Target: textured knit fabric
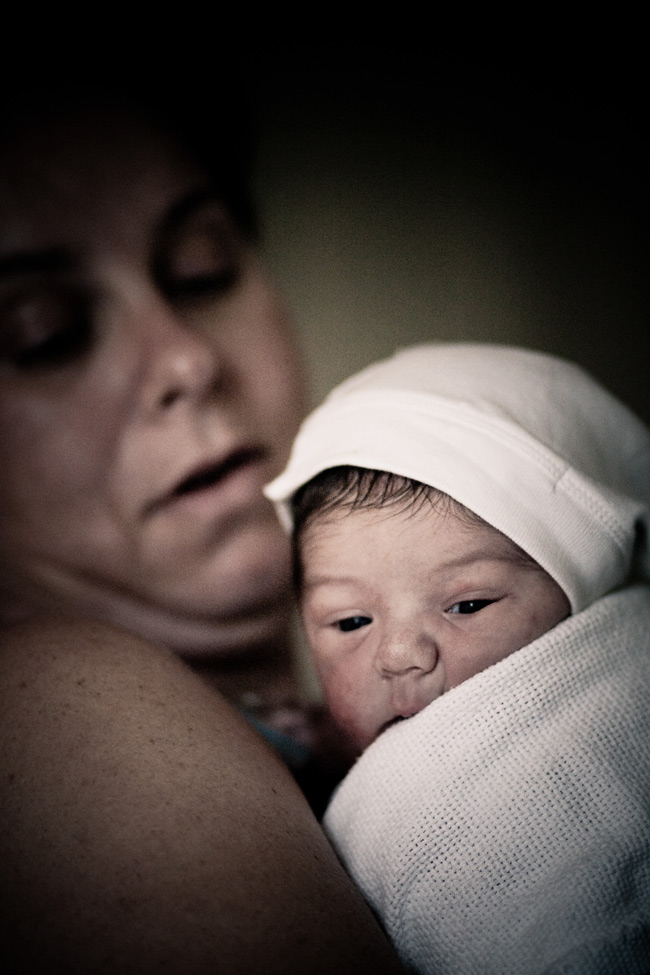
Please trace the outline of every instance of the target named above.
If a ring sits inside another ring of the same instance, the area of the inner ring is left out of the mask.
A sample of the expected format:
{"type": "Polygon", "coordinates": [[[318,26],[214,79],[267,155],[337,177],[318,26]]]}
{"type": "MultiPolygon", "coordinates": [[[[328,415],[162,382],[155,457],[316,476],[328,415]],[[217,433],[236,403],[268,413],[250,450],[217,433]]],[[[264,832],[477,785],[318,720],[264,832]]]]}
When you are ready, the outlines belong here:
{"type": "Polygon", "coordinates": [[[415,716],[389,729],[362,755],[334,796],[323,822],[343,862],[378,915],[405,962],[415,971],[435,975],[646,975],[650,970],[650,588],[638,586],[603,598],[521,650],[442,696],[415,716]]]}
{"type": "Polygon", "coordinates": [[[650,433],[640,420],[579,367],[544,353],[494,345],[432,343],[405,350],[341,384],[303,424],[286,469],[267,489],[287,527],[291,526],[291,497],[300,486],[328,467],[350,465],[393,472],[443,490],[516,542],[552,576],[569,598],[573,615],[538,640],[443,695],[417,715],[387,730],[363,755],[336,792],[324,823],[343,861],[376,912],[406,963],[415,971],[439,975],[649,975],[650,960],[650,433]]]}
{"type": "Polygon", "coordinates": [[[362,372],[338,387],[302,425],[286,470],[265,489],[286,525],[290,526],[290,499],[297,488],[326,468],[347,464],[401,474],[445,491],[516,542],[553,577],[569,598],[573,613],[631,579],[650,579],[650,430],[629,410],[576,365],[545,353],[495,345],[464,343],[434,343],[408,348],[362,372]]]}

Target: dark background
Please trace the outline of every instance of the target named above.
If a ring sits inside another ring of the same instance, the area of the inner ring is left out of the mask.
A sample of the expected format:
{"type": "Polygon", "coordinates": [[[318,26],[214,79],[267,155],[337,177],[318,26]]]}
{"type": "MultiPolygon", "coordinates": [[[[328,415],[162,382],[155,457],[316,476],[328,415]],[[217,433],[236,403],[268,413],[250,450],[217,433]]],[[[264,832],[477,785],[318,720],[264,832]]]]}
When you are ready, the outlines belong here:
{"type": "Polygon", "coordinates": [[[493,51],[475,53],[394,42],[383,46],[314,48],[282,62],[258,60],[251,90],[259,138],[255,173],[268,256],[298,315],[318,397],[334,382],[397,345],[433,338],[515,342],[562,354],[584,364],[650,422],[650,385],[648,381],[648,183],[647,110],[643,65],[630,46],[521,48],[501,58],[493,51]]]}
{"type": "Polygon", "coordinates": [[[500,23],[462,9],[453,24],[436,10],[413,21],[405,7],[378,26],[376,12],[354,35],[348,22],[354,11],[314,10],[282,20],[274,10],[263,23],[258,12],[184,9],[162,21],[160,12],[140,15],[131,7],[125,16],[108,9],[64,23],[58,11],[49,25],[40,16],[6,34],[14,57],[5,59],[0,84],[6,106],[35,78],[90,86],[99,76],[133,87],[144,85],[204,129],[219,154],[239,157],[250,169],[265,255],[293,306],[316,398],[351,372],[400,345],[430,339],[515,342],[555,352],[583,363],[650,422],[650,384],[648,380],[648,163],[644,28],[623,12],[586,23],[539,22],[534,11],[500,23]]]}

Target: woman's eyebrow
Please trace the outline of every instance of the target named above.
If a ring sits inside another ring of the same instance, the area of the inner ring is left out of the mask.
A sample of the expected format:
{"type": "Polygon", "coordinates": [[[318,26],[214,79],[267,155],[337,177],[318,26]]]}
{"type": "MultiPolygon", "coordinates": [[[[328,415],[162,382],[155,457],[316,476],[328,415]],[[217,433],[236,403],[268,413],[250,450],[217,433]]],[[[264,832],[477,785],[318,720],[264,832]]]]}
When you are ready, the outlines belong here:
{"type": "Polygon", "coordinates": [[[194,189],[173,203],[163,217],[159,225],[159,233],[164,237],[172,234],[198,211],[209,204],[223,204],[215,188],[208,186],[203,186],[198,189],[194,189]]]}
{"type": "MultiPolygon", "coordinates": [[[[73,256],[62,248],[48,248],[41,251],[21,252],[0,257],[0,278],[22,277],[37,274],[59,273],[70,270],[74,263],[73,256]]],[[[218,194],[212,187],[203,187],[193,190],[174,203],[164,215],[160,223],[160,233],[164,238],[173,233],[205,205],[222,203],[218,194]]]]}
{"type": "Polygon", "coordinates": [[[22,277],[40,273],[57,273],[69,270],[73,263],[71,255],[59,248],[13,254],[0,257],[0,278],[22,277]]]}

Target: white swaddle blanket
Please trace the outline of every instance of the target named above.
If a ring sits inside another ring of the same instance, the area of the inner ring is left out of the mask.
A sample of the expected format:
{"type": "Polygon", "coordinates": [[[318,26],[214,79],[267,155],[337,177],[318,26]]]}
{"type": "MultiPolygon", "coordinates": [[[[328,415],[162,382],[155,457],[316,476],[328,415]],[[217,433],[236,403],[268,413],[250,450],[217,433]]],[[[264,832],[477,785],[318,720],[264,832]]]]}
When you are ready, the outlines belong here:
{"type": "Polygon", "coordinates": [[[323,822],[342,859],[382,921],[405,961],[417,972],[454,975],[650,975],[650,429],[578,366],[540,352],[490,344],[428,343],[400,351],[342,383],[303,423],[285,470],[266,489],[287,529],[292,527],[294,494],[320,472],[342,465],[387,471],[443,490],[516,543],[550,575],[568,597],[573,615],[536,641],[451,690],[410,719],[390,728],[364,753],[336,793],[323,822]]]}
{"type": "Polygon", "coordinates": [[[444,695],[419,714],[389,729],[361,756],[333,798],[323,823],[343,862],[377,914],[405,962],[416,972],[438,975],[632,975],[650,972],[650,588],[642,584],[604,597],[521,650],[444,695]]]}

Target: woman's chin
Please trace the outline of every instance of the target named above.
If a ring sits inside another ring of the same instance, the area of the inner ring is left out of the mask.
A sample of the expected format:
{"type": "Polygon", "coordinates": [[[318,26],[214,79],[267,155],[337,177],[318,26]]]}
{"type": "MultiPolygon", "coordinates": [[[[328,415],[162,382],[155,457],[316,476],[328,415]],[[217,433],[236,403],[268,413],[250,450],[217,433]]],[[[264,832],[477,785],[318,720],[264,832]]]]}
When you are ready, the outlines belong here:
{"type": "Polygon", "coordinates": [[[261,613],[266,613],[268,607],[287,603],[290,595],[290,548],[288,537],[273,524],[254,528],[242,535],[221,553],[217,553],[213,562],[205,565],[196,595],[202,594],[203,607],[210,612],[218,611],[225,616],[240,619],[247,616],[255,618],[261,613]]]}
{"type": "Polygon", "coordinates": [[[179,573],[177,577],[167,577],[165,585],[149,591],[149,623],[158,629],[157,614],[167,637],[166,643],[186,655],[213,653],[218,647],[224,653],[277,641],[286,628],[292,610],[289,547],[287,538],[273,526],[261,531],[252,531],[212,559],[194,567],[196,571],[179,573]]]}

